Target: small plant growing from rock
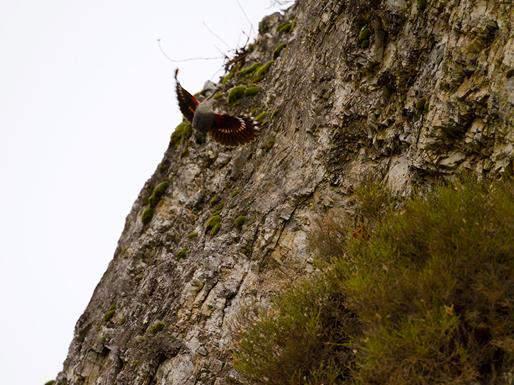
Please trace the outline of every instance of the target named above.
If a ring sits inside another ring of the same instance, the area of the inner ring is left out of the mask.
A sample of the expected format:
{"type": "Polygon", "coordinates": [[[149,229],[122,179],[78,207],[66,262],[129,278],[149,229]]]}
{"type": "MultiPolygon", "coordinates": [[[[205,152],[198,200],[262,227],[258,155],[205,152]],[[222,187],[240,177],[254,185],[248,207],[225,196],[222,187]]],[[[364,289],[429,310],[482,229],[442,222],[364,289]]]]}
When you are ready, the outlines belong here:
{"type": "Polygon", "coordinates": [[[255,70],[253,80],[256,82],[258,82],[262,80],[269,70],[272,65],[274,61],[272,60],[261,65],[255,70]]]}
{"type": "Polygon", "coordinates": [[[206,223],[205,228],[206,232],[209,232],[211,236],[212,236],[216,235],[219,231],[221,227],[221,217],[219,214],[215,214],[210,217],[206,223]]]}
{"type": "Polygon", "coordinates": [[[150,334],[154,335],[158,333],[163,330],[166,326],[166,323],[162,321],[158,320],[160,321],[156,321],[147,329],[147,333],[150,334]]]}
{"type": "Polygon", "coordinates": [[[280,55],[282,51],[287,45],[284,43],[280,43],[282,44],[277,45],[273,52],[273,59],[277,59],[280,55]]]}
{"type": "Polygon", "coordinates": [[[171,144],[174,146],[178,145],[177,144],[185,142],[191,135],[192,133],[192,128],[191,124],[187,121],[183,121],[177,126],[171,136],[171,144]]]}
{"type": "Polygon", "coordinates": [[[176,253],[175,257],[177,260],[181,260],[186,258],[188,254],[188,250],[186,248],[182,248],[176,253]]]}
{"type": "Polygon", "coordinates": [[[234,227],[235,225],[236,229],[241,230],[245,223],[246,223],[247,219],[248,218],[244,215],[239,215],[234,221],[234,227]]]}
{"type": "Polygon", "coordinates": [[[242,85],[241,85],[233,87],[229,90],[228,97],[228,102],[229,104],[233,104],[245,96],[246,87],[242,85]]]}
{"type": "Polygon", "coordinates": [[[149,206],[148,206],[144,208],[142,213],[141,215],[141,219],[143,224],[146,225],[150,222],[153,217],[155,211],[153,207],[149,206]]]}
{"type": "Polygon", "coordinates": [[[116,305],[114,304],[113,303],[105,313],[103,319],[104,322],[109,322],[113,317],[116,311],[116,305]]]}

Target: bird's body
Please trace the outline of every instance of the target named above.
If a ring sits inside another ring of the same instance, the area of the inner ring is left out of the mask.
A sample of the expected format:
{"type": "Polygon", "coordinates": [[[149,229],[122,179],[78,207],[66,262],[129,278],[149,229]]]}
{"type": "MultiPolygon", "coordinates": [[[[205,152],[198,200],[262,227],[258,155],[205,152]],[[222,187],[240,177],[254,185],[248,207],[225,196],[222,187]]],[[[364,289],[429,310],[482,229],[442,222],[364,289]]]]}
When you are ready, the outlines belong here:
{"type": "Polygon", "coordinates": [[[180,109],[185,118],[192,123],[193,128],[199,131],[207,132],[218,142],[227,145],[240,145],[252,141],[255,137],[258,130],[257,122],[251,118],[247,117],[238,117],[225,114],[216,113],[213,109],[213,99],[208,99],[200,103],[197,99],[182,87],[177,78],[178,68],[175,73],[177,97],[180,109]]]}
{"type": "Polygon", "coordinates": [[[196,109],[193,117],[192,124],[193,128],[202,131],[207,131],[213,126],[215,117],[215,113],[213,111],[213,102],[210,100],[206,100],[208,101],[203,102],[198,105],[196,109]]]}

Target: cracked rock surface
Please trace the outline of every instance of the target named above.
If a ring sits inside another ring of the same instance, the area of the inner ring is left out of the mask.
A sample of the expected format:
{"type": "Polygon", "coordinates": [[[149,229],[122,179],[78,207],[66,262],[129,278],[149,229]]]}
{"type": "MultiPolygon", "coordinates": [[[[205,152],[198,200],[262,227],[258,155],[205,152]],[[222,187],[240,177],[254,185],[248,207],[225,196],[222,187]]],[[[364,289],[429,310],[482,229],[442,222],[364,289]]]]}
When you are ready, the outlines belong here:
{"type": "Polygon", "coordinates": [[[514,154],[514,47],[512,3],[492,0],[426,0],[301,0],[283,14],[274,14],[261,21],[259,38],[232,62],[231,75],[217,85],[209,84],[207,92],[217,93],[218,108],[227,112],[266,115],[258,139],[246,146],[234,148],[222,146],[195,133],[171,144],[153,176],[146,183],[127,218],[115,255],[75,328],[75,335],[57,384],[102,384],[173,385],[238,383],[238,376],[231,367],[230,349],[235,317],[248,306],[268,304],[270,297],[288,283],[314,270],[306,245],[308,232],[314,218],[334,207],[352,209],[352,190],[367,176],[383,182],[400,195],[408,195],[412,188],[465,170],[484,176],[512,171],[514,154]],[[260,92],[228,105],[227,92],[236,85],[258,83],[260,92]],[[273,60],[268,72],[258,77],[246,77],[237,72],[251,63],[265,63],[273,60]],[[155,187],[166,180],[165,191],[155,195],[155,187]],[[151,215],[143,221],[143,211],[151,206],[151,215]]]}

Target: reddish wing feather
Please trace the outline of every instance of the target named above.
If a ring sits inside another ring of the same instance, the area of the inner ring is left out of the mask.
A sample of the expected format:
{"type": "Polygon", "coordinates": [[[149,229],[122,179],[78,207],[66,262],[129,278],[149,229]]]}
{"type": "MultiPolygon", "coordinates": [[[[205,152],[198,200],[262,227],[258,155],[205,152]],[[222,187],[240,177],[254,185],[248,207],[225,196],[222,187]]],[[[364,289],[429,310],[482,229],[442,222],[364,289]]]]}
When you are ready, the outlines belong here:
{"type": "Polygon", "coordinates": [[[176,91],[179,107],[181,112],[188,121],[192,122],[193,118],[196,108],[199,103],[197,99],[182,87],[177,79],[178,69],[175,72],[176,87],[176,91]]]}
{"type": "Polygon", "coordinates": [[[254,139],[256,132],[256,125],[252,119],[245,117],[236,117],[226,114],[215,114],[213,126],[210,131],[210,133],[215,140],[226,145],[237,145],[247,143],[254,139]]]}

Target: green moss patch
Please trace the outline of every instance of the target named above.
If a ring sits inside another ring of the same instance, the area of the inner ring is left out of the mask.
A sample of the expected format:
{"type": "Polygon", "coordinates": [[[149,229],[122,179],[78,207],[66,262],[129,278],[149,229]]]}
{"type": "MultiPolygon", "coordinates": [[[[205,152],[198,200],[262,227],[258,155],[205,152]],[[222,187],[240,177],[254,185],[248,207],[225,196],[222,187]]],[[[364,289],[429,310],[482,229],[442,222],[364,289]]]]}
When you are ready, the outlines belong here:
{"type": "Polygon", "coordinates": [[[175,258],[178,260],[181,260],[186,258],[188,254],[188,250],[186,248],[182,248],[175,254],[175,258]]]}
{"type": "Polygon", "coordinates": [[[229,90],[228,95],[228,104],[232,104],[236,102],[245,96],[246,86],[241,85],[233,87],[229,90]]]}
{"type": "Polygon", "coordinates": [[[147,225],[151,220],[152,219],[155,212],[154,208],[150,206],[146,206],[143,210],[141,216],[142,223],[145,225],[147,225]]]}
{"type": "Polygon", "coordinates": [[[260,123],[263,123],[266,119],[268,115],[269,114],[265,111],[263,111],[261,112],[255,116],[255,120],[260,123]]]}
{"type": "Polygon", "coordinates": [[[260,67],[260,63],[254,63],[252,64],[247,66],[241,69],[238,73],[238,75],[242,76],[246,76],[255,72],[255,70],[259,68],[260,67]]]}
{"type": "Polygon", "coordinates": [[[210,233],[209,234],[212,236],[216,235],[219,231],[221,227],[221,216],[218,214],[216,214],[211,216],[208,220],[205,225],[205,231],[210,233]]]}
{"type": "Polygon", "coordinates": [[[234,221],[234,226],[239,230],[241,230],[244,225],[247,221],[248,218],[244,215],[239,215],[234,221]]]}
{"type": "Polygon", "coordinates": [[[245,89],[244,94],[245,96],[249,97],[253,96],[257,94],[262,90],[260,87],[251,85],[253,86],[249,86],[245,89]]]}
{"type": "Polygon", "coordinates": [[[164,181],[160,183],[153,189],[152,193],[148,199],[148,203],[151,207],[155,207],[158,203],[166,191],[169,186],[169,182],[168,181],[164,181]]]}
{"type": "Polygon", "coordinates": [[[165,329],[166,325],[166,323],[162,321],[158,320],[160,321],[155,321],[152,325],[148,327],[147,332],[149,334],[155,335],[156,334],[165,329]]]}
{"type": "Polygon", "coordinates": [[[115,314],[116,310],[116,305],[114,304],[109,307],[109,309],[104,313],[103,320],[104,322],[108,322],[112,319],[115,314]]]}
{"type": "Polygon", "coordinates": [[[197,233],[199,232],[194,231],[192,232],[190,232],[187,236],[188,239],[193,239],[197,238],[199,234],[197,233]]]}
{"type": "Polygon", "coordinates": [[[277,27],[277,32],[285,34],[286,33],[288,33],[292,31],[294,27],[294,25],[293,21],[289,21],[281,24],[277,27]]]}
{"type": "Polygon", "coordinates": [[[257,82],[261,81],[267,73],[273,64],[274,60],[271,60],[261,65],[256,69],[254,73],[253,80],[257,82]]]}
{"type": "Polygon", "coordinates": [[[359,32],[358,37],[358,42],[360,47],[362,48],[366,48],[369,46],[370,40],[371,31],[368,26],[369,25],[364,25],[359,32]]]}
{"type": "Polygon", "coordinates": [[[284,43],[280,43],[282,44],[277,45],[273,52],[273,59],[277,59],[280,55],[282,51],[287,45],[284,43]]]}
{"type": "Polygon", "coordinates": [[[185,142],[191,136],[192,132],[192,128],[191,124],[187,121],[183,121],[177,126],[171,136],[171,144],[174,146],[178,145],[177,144],[185,142]]]}

